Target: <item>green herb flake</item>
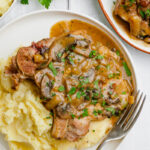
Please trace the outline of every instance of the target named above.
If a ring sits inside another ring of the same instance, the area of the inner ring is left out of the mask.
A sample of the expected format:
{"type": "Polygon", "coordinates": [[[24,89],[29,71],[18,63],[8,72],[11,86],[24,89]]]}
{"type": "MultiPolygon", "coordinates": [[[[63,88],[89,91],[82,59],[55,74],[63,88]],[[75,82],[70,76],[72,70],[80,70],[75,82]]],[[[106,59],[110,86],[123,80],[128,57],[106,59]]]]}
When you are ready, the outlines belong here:
{"type": "Polygon", "coordinates": [[[94,83],[95,88],[98,89],[100,87],[98,86],[99,80],[95,80],[94,83]]]}
{"type": "Polygon", "coordinates": [[[75,50],[76,46],[74,45],[72,45],[71,48],[73,50],[75,50]]]}
{"type": "Polygon", "coordinates": [[[50,112],[50,116],[54,116],[53,112],[50,112]]]}
{"type": "Polygon", "coordinates": [[[150,14],[150,9],[147,9],[145,12],[146,16],[148,16],[149,18],[150,14]]]}
{"type": "Polygon", "coordinates": [[[50,119],[52,117],[48,116],[47,115],[46,119],[50,119]]]}
{"type": "Polygon", "coordinates": [[[126,95],[126,91],[124,91],[123,90],[122,95],[126,95]]]}
{"type": "Polygon", "coordinates": [[[96,59],[100,59],[100,60],[104,59],[104,56],[100,55],[99,53],[95,58],[96,59]]]}
{"type": "Polygon", "coordinates": [[[113,116],[115,113],[115,109],[112,107],[108,107],[104,109],[112,113],[113,116]]]}
{"type": "Polygon", "coordinates": [[[102,114],[102,110],[98,110],[98,112],[97,110],[98,114],[102,114]]]}
{"type": "Polygon", "coordinates": [[[97,118],[98,114],[98,113],[95,109],[93,112],[94,116],[96,116],[97,118]]]}
{"type": "Polygon", "coordinates": [[[116,52],[117,57],[118,56],[120,56],[120,51],[118,49],[116,52]]]}
{"type": "Polygon", "coordinates": [[[52,62],[50,62],[49,67],[51,70],[54,76],[56,76],[57,75],[57,71],[54,67],[52,62]]]}
{"type": "Polygon", "coordinates": [[[52,93],[51,97],[52,95],[52,97],[56,96],[56,93],[52,93]]]}
{"type": "Polygon", "coordinates": [[[106,103],[104,99],[102,102],[102,107],[105,107],[106,103]]]}
{"type": "Polygon", "coordinates": [[[110,65],[108,65],[110,64],[106,65],[107,70],[109,71],[110,69],[110,65]]]}
{"type": "Polygon", "coordinates": [[[88,116],[88,109],[86,108],[84,109],[83,110],[82,117],[84,117],[88,116]]]}
{"type": "Polygon", "coordinates": [[[74,64],[74,62],[72,58],[70,57],[69,56],[69,60],[71,64],[74,64]]]}
{"type": "Polygon", "coordinates": [[[92,57],[96,56],[96,50],[92,50],[89,55],[90,58],[94,58],[92,57]]]}
{"type": "Polygon", "coordinates": [[[75,117],[75,115],[73,114],[71,114],[72,119],[76,118],[75,117]]]}
{"type": "Polygon", "coordinates": [[[69,93],[67,94],[72,95],[76,92],[76,87],[72,87],[69,92],[69,93]]]}
{"type": "Polygon", "coordinates": [[[94,132],[95,132],[95,130],[91,130],[94,132]]]}
{"type": "Polygon", "coordinates": [[[81,97],[81,92],[79,90],[76,95],[76,96],[79,100],[81,97]]]}
{"type": "Polygon", "coordinates": [[[70,102],[71,100],[71,98],[68,94],[67,97],[70,102]]]}
{"type": "Polygon", "coordinates": [[[21,4],[26,4],[24,5],[29,4],[29,1],[27,0],[21,0],[21,2],[20,0],[21,4]]]}
{"type": "Polygon", "coordinates": [[[59,86],[58,90],[59,92],[63,92],[65,89],[66,88],[62,85],[60,86],[59,86]]]}
{"type": "Polygon", "coordinates": [[[144,20],[145,17],[145,12],[141,10],[140,9],[139,13],[144,20]]]}
{"type": "Polygon", "coordinates": [[[62,53],[60,52],[56,55],[60,58],[62,55],[62,53]]]}
{"type": "Polygon", "coordinates": [[[98,100],[94,99],[92,99],[91,104],[96,105],[98,102],[98,100]]]}
{"type": "Polygon", "coordinates": [[[96,65],[96,70],[99,70],[100,69],[100,65],[98,65],[97,67],[96,65]]]}
{"type": "Polygon", "coordinates": [[[112,73],[108,75],[109,80],[110,79],[114,77],[114,75],[112,73]]]}
{"type": "Polygon", "coordinates": [[[65,58],[62,58],[61,61],[64,62],[65,62],[65,58]]]}
{"type": "Polygon", "coordinates": [[[53,1],[51,0],[38,0],[40,4],[44,6],[44,7],[48,9],[50,5],[50,3],[53,1]]]}
{"type": "Polygon", "coordinates": [[[127,76],[131,76],[131,72],[127,64],[125,63],[127,62],[123,62],[123,66],[127,75],[127,76]]]}

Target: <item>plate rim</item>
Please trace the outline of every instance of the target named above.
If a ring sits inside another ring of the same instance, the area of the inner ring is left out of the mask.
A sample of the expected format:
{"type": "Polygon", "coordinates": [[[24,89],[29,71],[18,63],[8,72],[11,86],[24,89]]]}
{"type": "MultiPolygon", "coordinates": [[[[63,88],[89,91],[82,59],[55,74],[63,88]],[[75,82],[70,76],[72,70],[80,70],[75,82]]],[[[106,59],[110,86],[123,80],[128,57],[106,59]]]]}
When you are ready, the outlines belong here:
{"type": "Polygon", "coordinates": [[[117,29],[111,20],[107,12],[106,11],[102,2],[102,0],[98,0],[100,6],[107,20],[117,34],[128,44],[137,50],[141,51],[145,53],[150,54],[150,52],[147,51],[142,49],[143,48],[140,48],[135,45],[125,38],[124,38],[122,34],[121,36],[121,32],[120,34],[118,30],[117,32],[117,29]]]}

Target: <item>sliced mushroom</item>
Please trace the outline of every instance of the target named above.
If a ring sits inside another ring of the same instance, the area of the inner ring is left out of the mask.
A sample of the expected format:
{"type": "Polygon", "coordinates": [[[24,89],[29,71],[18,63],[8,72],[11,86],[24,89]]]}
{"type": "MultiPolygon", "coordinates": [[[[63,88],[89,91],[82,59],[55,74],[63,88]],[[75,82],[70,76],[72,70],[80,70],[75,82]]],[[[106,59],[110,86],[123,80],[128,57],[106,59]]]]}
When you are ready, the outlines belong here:
{"type": "Polygon", "coordinates": [[[49,75],[53,76],[53,75],[50,69],[48,68],[44,68],[46,69],[39,70],[34,76],[35,82],[39,88],[41,85],[41,81],[43,77],[45,74],[49,74],[49,75]]]}
{"type": "Polygon", "coordinates": [[[105,100],[108,105],[116,104],[120,102],[120,99],[118,98],[114,99],[108,98],[105,100]]]}
{"type": "Polygon", "coordinates": [[[47,75],[44,75],[43,79],[42,77],[41,86],[41,92],[42,96],[44,96],[46,98],[51,99],[51,90],[53,86],[52,82],[51,81],[47,75]]]}
{"type": "Polygon", "coordinates": [[[91,84],[94,80],[95,76],[95,72],[94,68],[92,68],[87,71],[88,72],[83,73],[83,75],[82,76],[86,78],[88,78],[88,79],[91,84]]]}
{"type": "Polygon", "coordinates": [[[32,77],[34,75],[37,68],[37,64],[33,61],[33,58],[37,51],[37,50],[31,47],[21,47],[18,51],[16,59],[17,63],[17,64],[21,72],[26,75],[32,77]]]}
{"type": "Polygon", "coordinates": [[[60,118],[65,119],[71,119],[71,114],[76,114],[76,111],[74,107],[69,103],[63,103],[65,104],[58,105],[56,109],[56,113],[60,118]]]}

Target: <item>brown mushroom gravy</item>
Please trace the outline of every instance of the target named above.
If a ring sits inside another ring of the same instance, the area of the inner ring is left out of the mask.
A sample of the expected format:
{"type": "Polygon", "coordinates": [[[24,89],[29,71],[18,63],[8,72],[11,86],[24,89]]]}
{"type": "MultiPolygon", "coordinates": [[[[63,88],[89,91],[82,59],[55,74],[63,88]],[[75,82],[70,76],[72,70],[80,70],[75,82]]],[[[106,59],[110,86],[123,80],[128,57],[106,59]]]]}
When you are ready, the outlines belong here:
{"type": "Polygon", "coordinates": [[[132,104],[134,101],[134,97],[132,96],[133,90],[132,75],[128,66],[118,48],[112,41],[112,40],[96,27],[87,23],[77,20],[73,20],[69,21],[64,21],[56,23],[51,29],[50,38],[44,39],[38,42],[32,42],[31,46],[19,48],[17,55],[12,57],[11,60],[10,65],[5,68],[5,73],[11,77],[12,81],[12,88],[16,90],[22,80],[29,80],[34,83],[38,87],[41,94],[41,100],[43,104],[53,115],[53,121],[51,134],[54,138],[61,139],[66,139],[70,141],[77,141],[88,133],[91,121],[102,120],[106,118],[110,118],[113,124],[114,123],[128,104],[132,104]]]}
{"type": "Polygon", "coordinates": [[[116,23],[122,24],[120,25],[128,31],[126,32],[130,32],[130,34],[137,38],[142,40],[147,43],[150,43],[150,0],[116,0],[115,4],[114,15],[119,17],[115,17],[115,20],[118,22],[116,23]],[[119,19],[121,20],[123,21],[119,21],[119,19]]]}

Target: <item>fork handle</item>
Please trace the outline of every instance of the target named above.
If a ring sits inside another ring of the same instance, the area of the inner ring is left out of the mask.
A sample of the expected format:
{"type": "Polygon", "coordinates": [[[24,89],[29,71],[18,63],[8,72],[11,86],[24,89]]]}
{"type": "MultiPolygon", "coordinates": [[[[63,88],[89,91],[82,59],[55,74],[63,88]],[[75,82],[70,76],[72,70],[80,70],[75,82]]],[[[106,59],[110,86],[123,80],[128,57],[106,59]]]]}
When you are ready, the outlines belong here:
{"type": "Polygon", "coordinates": [[[102,148],[106,142],[106,138],[105,137],[99,146],[98,146],[96,150],[102,150],[102,148]]]}

